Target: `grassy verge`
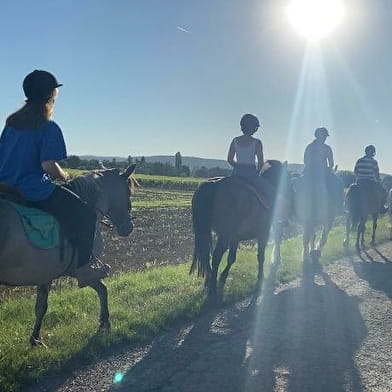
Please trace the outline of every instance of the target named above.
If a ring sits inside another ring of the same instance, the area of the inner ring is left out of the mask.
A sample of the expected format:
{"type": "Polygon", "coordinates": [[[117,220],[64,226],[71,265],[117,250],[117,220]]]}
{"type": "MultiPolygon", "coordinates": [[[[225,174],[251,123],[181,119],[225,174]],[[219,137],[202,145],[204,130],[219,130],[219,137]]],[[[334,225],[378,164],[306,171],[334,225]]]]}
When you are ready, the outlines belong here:
{"type": "MultiPolygon", "coordinates": [[[[75,361],[80,359],[87,362],[94,362],[108,347],[128,343],[142,343],[171,326],[174,322],[192,318],[200,313],[205,299],[202,289],[202,281],[188,274],[189,265],[185,265],[153,268],[142,273],[120,274],[108,280],[112,328],[111,332],[103,336],[94,335],[98,317],[98,303],[96,295],[89,289],[67,289],[49,296],[49,310],[42,327],[42,337],[49,348],[29,348],[28,339],[33,324],[34,304],[33,299],[11,299],[2,304],[0,311],[0,391],[19,391],[21,386],[46,373],[62,372],[70,368],[75,361]]],[[[238,261],[234,266],[225,290],[225,302],[229,303],[238,300],[251,293],[256,283],[256,273],[255,250],[247,247],[239,252],[238,261]]],[[[279,267],[277,279],[282,282],[289,281],[301,274],[301,238],[297,237],[286,241],[282,246],[282,262],[279,267]]],[[[326,264],[345,254],[342,247],[343,227],[335,227],[332,232],[320,263],[326,264]]],[[[378,242],[386,240],[389,234],[386,218],[379,221],[378,242]]],[[[267,251],[267,261],[270,257],[270,250],[267,251]]],[[[268,277],[269,262],[265,272],[268,277]]]]}

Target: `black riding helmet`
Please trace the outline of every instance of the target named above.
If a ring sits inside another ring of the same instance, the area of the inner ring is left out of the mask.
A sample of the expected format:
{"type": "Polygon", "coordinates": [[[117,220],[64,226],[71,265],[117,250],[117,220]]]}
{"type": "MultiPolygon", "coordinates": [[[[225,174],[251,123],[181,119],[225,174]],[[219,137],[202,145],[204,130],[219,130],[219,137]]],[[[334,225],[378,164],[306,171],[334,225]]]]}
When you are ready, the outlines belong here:
{"type": "Polygon", "coordinates": [[[365,149],[365,154],[368,156],[372,156],[373,158],[376,154],[376,150],[374,145],[368,145],[365,149]]]}
{"type": "Polygon", "coordinates": [[[35,70],[26,76],[23,82],[23,87],[24,93],[28,101],[44,101],[49,99],[53,90],[58,87],[63,86],[57,80],[54,75],[46,71],[40,70],[35,70]]]}

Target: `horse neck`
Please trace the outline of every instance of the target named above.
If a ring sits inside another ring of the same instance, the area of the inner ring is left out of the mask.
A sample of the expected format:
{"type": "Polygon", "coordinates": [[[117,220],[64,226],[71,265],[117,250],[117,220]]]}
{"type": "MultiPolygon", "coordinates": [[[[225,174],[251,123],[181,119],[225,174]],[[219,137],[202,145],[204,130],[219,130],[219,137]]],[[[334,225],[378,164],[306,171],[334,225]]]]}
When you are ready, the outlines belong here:
{"type": "Polygon", "coordinates": [[[97,179],[90,175],[85,176],[81,176],[74,179],[69,183],[70,190],[77,194],[82,200],[92,207],[96,207],[99,197],[100,191],[99,193],[99,188],[98,179],[97,179]]]}

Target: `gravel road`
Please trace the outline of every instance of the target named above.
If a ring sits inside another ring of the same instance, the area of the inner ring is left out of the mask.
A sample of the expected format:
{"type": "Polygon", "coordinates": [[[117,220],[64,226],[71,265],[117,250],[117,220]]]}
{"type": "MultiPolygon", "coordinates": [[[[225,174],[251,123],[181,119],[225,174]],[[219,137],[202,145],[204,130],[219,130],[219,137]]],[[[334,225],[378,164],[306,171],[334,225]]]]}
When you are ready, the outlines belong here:
{"type": "Polygon", "coordinates": [[[265,281],[261,297],[249,298],[228,309],[209,310],[193,322],[176,328],[157,338],[148,346],[129,349],[125,348],[104,360],[61,379],[49,377],[24,390],[28,392],[56,391],[61,392],[114,391],[141,392],[267,392],[271,391],[320,392],[359,391],[392,392],[392,246],[386,243],[359,256],[345,258],[323,269],[313,265],[307,265],[304,269],[304,278],[283,286],[274,286],[274,267],[269,279],[265,281]]]}

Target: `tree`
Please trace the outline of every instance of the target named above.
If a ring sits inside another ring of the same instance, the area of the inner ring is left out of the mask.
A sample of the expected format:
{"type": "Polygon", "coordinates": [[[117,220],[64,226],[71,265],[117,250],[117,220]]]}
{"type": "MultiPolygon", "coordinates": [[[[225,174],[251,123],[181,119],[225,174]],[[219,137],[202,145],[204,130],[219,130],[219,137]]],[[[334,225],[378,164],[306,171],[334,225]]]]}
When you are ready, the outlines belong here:
{"type": "Polygon", "coordinates": [[[130,156],[129,154],[127,159],[128,165],[129,165],[133,163],[133,158],[132,160],[131,154],[130,156]]]}
{"type": "Polygon", "coordinates": [[[178,175],[180,175],[182,171],[182,158],[180,152],[177,152],[175,155],[175,166],[177,174],[178,175]]]}

